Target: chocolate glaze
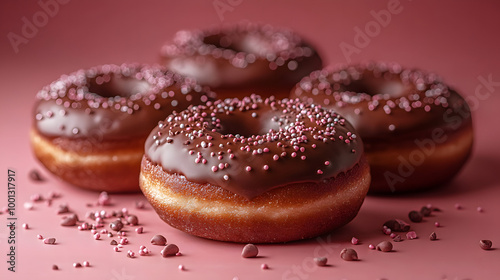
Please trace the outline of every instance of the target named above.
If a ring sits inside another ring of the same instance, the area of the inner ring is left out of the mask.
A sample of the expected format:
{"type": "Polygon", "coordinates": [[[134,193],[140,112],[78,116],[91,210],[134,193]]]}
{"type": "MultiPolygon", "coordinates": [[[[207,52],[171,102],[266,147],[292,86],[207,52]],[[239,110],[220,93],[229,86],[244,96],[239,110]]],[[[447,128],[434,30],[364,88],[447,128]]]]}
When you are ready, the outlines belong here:
{"type": "Polygon", "coordinates": [[[317,52],[295,32],[285,29],[274,28],[268,25],[262,25],[245,23],[205,30],[178,32],[174,38],[173,43],[163,46],[161,51],[162,63],[174,71],[186,75],[195,77],[200,83],[208,85],[217,92],[217,88],[246,88],[251,87],[256,90],[260,87],[274,86],[278,85],[287,86],[289,90],[304,76],[317,69],[322,68],[322,62],[317,52]]]}
{"type": "Polygon", "coordinates": [[[183,110],[191,104],[199,104],[208,100],[213,93],[191,80],[158,67],[152,67],[136,64],[122,65],[104,65],[82,70],[63,76],[38,92],[34,112],[34,128],[42,135],[49,138],[84,139],[93,138],[94,142],[124,140],[140,137],[145,138],[154,126],[174,110],[183,110]]]}
{"type": "Polygon", "coordinates": [[[439,127],[445,130],[456,130],[458,123],[455,119],[460,118],[462,124],[470,123],[471,115],[467,104],[461,96],[440,81],[439,77],[433,74],[411,69],[403,69],[399,64],[383,63],[367,63],[349,66],[341,66],[334,69],[315,71],[298,83],[291,93],[291,98],[298,98],[306,102],[313,102],[327,108],[332,108],[351,122],[363,139],[366,145],[376,142],[384,142],[399,141],[403,138],[412,139],[431,133],[432,129],[439,127]]]}
{"type": "Polygon", "coordinates": [[[172,114],[152,131],[145,143],[145,156],[155,164],[159,165],[167,172],[184,176],[190,181],[216,185],[247,198],[251,199],[274,188],[291,183],[304,182],[315,182],[334,177],[338,174],[349,170],[358,163],[363,152],[362,142],[356,135],[352,126],[337,114],[314,105],[307,105],[296,100],[286,100],[280,101],[273,98],[263,100],[257,95],[241,99],[210,101],[205,105],[193,106],[184,111],[172,114]]]}

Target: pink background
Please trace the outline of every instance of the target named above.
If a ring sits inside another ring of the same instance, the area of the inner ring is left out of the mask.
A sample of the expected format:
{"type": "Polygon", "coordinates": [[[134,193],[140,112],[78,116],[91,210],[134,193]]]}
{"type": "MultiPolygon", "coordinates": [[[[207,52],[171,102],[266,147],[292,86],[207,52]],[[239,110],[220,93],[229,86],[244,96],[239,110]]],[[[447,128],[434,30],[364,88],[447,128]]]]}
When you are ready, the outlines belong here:
{"type": "Polygon", "coordinates": [[[2,1],[0,5],[0,78],[2,143],[0,163],[4,188],[0,192],[0,208],[7,205],[7,169],[15,169],[17,182],[17,224],[28,223],[32,229],[26,230],[19,227],[16,232],[16,273],[7,272],[7,214],[0,214],[0,279],[7,279],[123,279],[300,279],[497,279],[500,272],[500,203],[500,181],[498,177],[500,158],[498,121],[500,100],[500,18],[498,14],[500,7],[497,1],[400,1],[398,12],[379,29],[373,29],[368,41],[356,45],[356,27],[363,29],[374,20],[373,14],[387,8],[389,1],[252,1],[248,0],[180,1],[74,1],[58,5],[58,10],[44,20],[43,10],[37,1],[2,1]],[[292,28],[311,41],[322,53],[326,65],[349,62],[338,46],[343,42],[359,48],[349,58],[353,61],[378,60],[399,62],[403,65],[436,72],[469,99],[474,116],[475,132],[475,146],[472,158],[453,182],[435,191],[395,197],[368,197],[355,221],[343,228],[321,238],[287,244],[259,246],[262,258],[246,259],[239,257],[242,245],[209,241],[189,236],[162,223],[150,207],[143,210],[134,209],[134,201],[143,200],[141,195],[113,195],[114,205],[104,208],[109,211],[127,207],[138,216],[146,231],[142,236],[129,231],[130,242],[121,253],[113,252],[107,236],[96,242],[89,233],[59,226],[59,218],[55,213],[59,204],[66,203],[83,218],[86,211],[99,208],[85,206],[96,201],[98,194],[76,189],[61,182],[47,173],[32,157],[28,139],[34,95],[42,87],[62,74],[104,63],[138,62],[155,63],[162,43],[168,41],[178,29],[194,29],[241,20],[248,20],[292,28]],[[383,222],[391,218],[406,218],[407,212],[430,203],[444,210],[412,226],[420,238],[395,244],[395,252],[385,253],[369,250],[367,245],[390,239],[379,231],[383,222]],[[149,238],[159,232],[181,248],[183,256],[165,259],[159,256],[159,248],[149,246],[149,238]],[[33,15],[39,26],[16,51],[9,39],[9,31],[22,37],[23,17],[33,23],[33,15]],[[35,208],[29,212],[22,206],[34,193],[46,194],[52,190],[63,194],[49,206],[44,203],[35,203],[35,208]],[[360,262],[346,262],[337,257],[343,247],[353,247],[358,251],[360,262]],[[125,256],[127,249],[137,251],[141,244],[153,250],[152,256],[130,259],[125,256]],[[328,256],[331,266],[318,268],[311,264],[311,257],[328,256]],[[33,183],[27,176],[34,167],[48,179],[42,183],[33,183]],[[483,251],[478,246],[479,239],[492,239],[494,250],[483,251]],[[37,234],[58,239],[57,245],[45,245],[36,238],[37,234]],[[91,262],[91,268],[73,269],[72,262],[91,262]],[[440,240],[430,242],[427,237],[434,230],[440,240]],[[363,243],[355,246],[349,243],[354,235],[363,243]],[[227,9],[220,16],[213,3],[227,9]],[[481,83],[481,79],[493,81],[488,87],[481,83]],[[259,269],[262,263],[269,264],[270,270],[259,269]],[[58,264],[60,271],[52,271],[51,264],[58,264]],[[188,270],[178,271],[178,264],[183,264],[188,270]],[[456,202],[464,206],[462,210],[455,209],[456,202]],[[434,221],[440,222],[443,227],[435,228],[434,221]],[[477,212],[476,207],[483,207],[484,213],[477,212]]]}

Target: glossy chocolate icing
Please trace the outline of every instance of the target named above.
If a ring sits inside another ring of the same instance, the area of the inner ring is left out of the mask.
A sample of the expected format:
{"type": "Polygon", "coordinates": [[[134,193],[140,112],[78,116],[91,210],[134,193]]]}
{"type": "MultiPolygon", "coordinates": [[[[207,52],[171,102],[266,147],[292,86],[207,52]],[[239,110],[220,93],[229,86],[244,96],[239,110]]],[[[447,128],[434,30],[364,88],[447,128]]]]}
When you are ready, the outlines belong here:
{"type": "Polygon", "coordinates": [[[333,69],[317,71],[302,79],[291,92],[291,98],[298,98],[306,102],[313,102],[327,108],[333,109],[346,118],[356,129],[367,145],[375,141],[385,142],[398,141],[405,137],[411,140],[431,133],[432,129],[439,127],[445,130],[457,130],[456,118],[461,118],[464,123],[470,122],[471,116],[466,102],[460,95],[441,82],[439,78],[433,74],[411,69],[403,69],[399,64],[383,63],[366,63],[349,66],[343,66],[333,69]]]}
{"type": "Polygon", "coordinates": [[[123,65],[104,65],[82,70],[63,76],[38,92],[34,112],[34,127],[42,135],[49,138],[61,137],[71,139],[85,139],[92,138],[96,142],[132,139],[139,137],[144,139],[158,122],[166,117],[174,110],[183,110],[191,104],[199,104],[208,100],[207,94],[212,95],[210,91],[191,80],[158,67],[152,67],[136,64],[123,65]]]}
{"type": "Polygon", "coordinates": [[[349,170],[358,163],[363,153],[363,145],[351,125],[340,115],[313,105],[307,105],[295,100],[274,100],[274,98],[262,100],[259,96],[253,95],[242,100],[238,99],[210,102],[205,105],[193,106],[184,111],[172,114],[152,131],[145,143],[145,156],[155,164],[160,165],[166,172],[178,174],[193,182],[213,184],[250,199],[279,186],[300,182],[315,182],[334,177],[338,174],[349,170]]]}
{"type": "Polygon", "coordinates": [[[246,23],[241,23],[236,25],[196,31],[181,31],[177,33],[172,43],[164,46],[161,51],[162,63],[175,72],[194,77],[201,83],[209,86],[216,91],[217,88],[255,88],[280,85],[287,86],[288,90],[304,76],[322,67],[322,62],[317,52],[295,32],[285,29],[274,28],[268,25],[262,25],[246,23]]]}

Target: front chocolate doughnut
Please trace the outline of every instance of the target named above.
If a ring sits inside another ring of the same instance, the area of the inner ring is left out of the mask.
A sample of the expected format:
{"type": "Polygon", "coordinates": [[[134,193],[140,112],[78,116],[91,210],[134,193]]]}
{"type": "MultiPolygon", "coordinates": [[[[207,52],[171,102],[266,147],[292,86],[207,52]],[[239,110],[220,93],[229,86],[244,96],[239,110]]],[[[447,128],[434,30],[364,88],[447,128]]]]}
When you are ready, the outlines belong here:
{"type": "Polygon", "coordinates": [[[138,178],[144,143],[148,134],[155,125],[175,110],[181,110],[192,104],[199,104],[208,100],[207,93],[211,93],[193,81],[163,69],[136,64],[125,64],[121,65],[102,65],[63,76],[38,92],[33,112],[34,121],[30,136],[34,154],[47,169],[65,181],[80,187],[93,190],[115,192],[139,191],[138,178]]]}
{"type": "Polygon", "coordinates": [[[264,25],[248,23],[238,24],[203,30],[189,31],[179,31],[172,42],[163,46],[161,52],[162,64],[173,71],[196,78],[201,84],[207,85],[217,93],[218,98],[240,98],[255,93],[265,96],[273,95],[279,98],[288,97],[289,92],[298,81],[304,76],[315,70],[321,69],[322,61],[316,50],[300,36],[291,30],[264,25]]]}
{"type": "Polygon", "coordinates": [[[472,120],[470,110],[465,100],[455,91],[440,81],[436,75],[413,69],[406,69],[395,63],[366,63],[356,65],[342,66],[329,70],[315,71],[298,83],[291,93],[291,98],[298,98],[305,102],[311,102],[336,111],[352,123],[364,141],[366,155],[371,167],[372,181],[370,192],[379,193],[403,192],[427,189],[443,184],[455,176],[467,160],[472,150],[473,138],[472,120]]]}
{"type": "Polygon", "coordinates": [[[352,126],[336,113],[292,100],[261,99],[258,95],[238,100],[220,100],[197,106],[192,106],[184,111],[172,114],[152,131],[146,142],[140,178],[140,185],[143,192],[161,218],[174,227],[194,235],[222,241],[266,243],[271,242],[283,242],[313,237],[330,231],[349,222],[357,213],[368,190],[370,180],[369,169],[363,155],[363,145],[352,126]]]}

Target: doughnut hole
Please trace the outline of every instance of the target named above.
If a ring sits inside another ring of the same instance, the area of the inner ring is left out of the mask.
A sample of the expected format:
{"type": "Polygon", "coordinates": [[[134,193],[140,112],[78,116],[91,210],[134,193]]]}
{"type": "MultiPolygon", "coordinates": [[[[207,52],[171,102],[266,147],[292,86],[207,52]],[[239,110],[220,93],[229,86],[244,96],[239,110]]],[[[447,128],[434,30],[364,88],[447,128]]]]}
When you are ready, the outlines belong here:
{"type": "Polygon", "coordinates": [[[272,119],[277,114],[271,111],[257,116],[249,118],[247,114],[240,112],[236,112],[229,116],[223,115],[219,116],[221,128],[216,131],[223,135],[233,134],[234,135],[240,135],[245,137],[249,137],[253,135],[264,135],[270,131],[268,130],[277,130],[280,128],[280,124],[272,119]]]}
{"type": "Polygon", "coordinates": [[[88,79],[88,88],[89,92],[104,98],[123,97],[129,97],[139,93],[147,92],[150,88],[150,84],[144,80],[140,80],[135,78],[129,77],[125,77],[121,75],[111,74],[104,74],[94,78],[88,79]]]}
{"type": "Polygon", "coordinates": [[[273,44],[271,38],[267,38],[261,34],[255,34],[239,33],[237,34],[217,34],[205,37],[203,43],[208,45],[212,45],[218,48],[232,50],[238,53],[244,53],[253,54],[257,56],[264,56],[269,53],[272,53],[285,48],[281,47],[280,49],[276,50],[276,44],[273,44]]]}
{"type": "Polygon", "coordinates": [[[349,84],[343,85],[340,90],[360,94],[366,94],[370,96],[381,95],[385,97],[392,98],[398,98],[407,95],[409,91],[417,89],[411,84],[402,82],[398,75],[389,74],[385,75],[384,80],[379,77],[375,77],[372,72],[364,72],[362,78],[356,80],[352,80],[349,84]]]}

